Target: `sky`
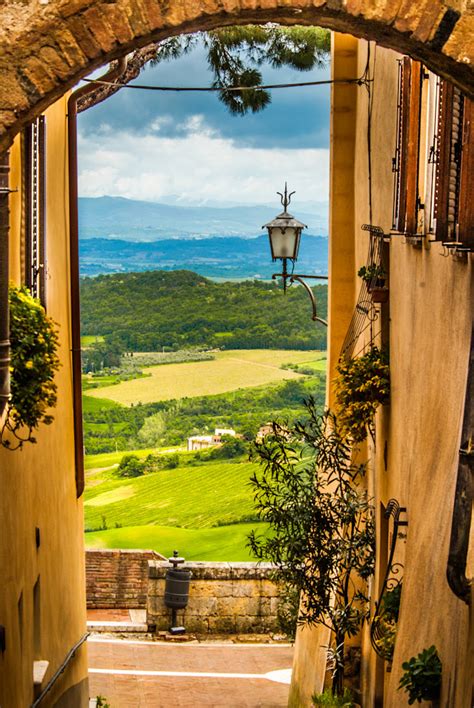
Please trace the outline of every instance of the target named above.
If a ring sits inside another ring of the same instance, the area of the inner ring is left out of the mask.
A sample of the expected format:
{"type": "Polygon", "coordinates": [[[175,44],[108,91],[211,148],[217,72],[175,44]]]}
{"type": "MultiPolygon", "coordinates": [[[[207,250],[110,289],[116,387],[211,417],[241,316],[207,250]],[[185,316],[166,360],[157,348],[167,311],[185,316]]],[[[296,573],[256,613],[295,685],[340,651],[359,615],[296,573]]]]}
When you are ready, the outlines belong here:
{"type": "MultiPolygon", "coordinates": [[[[329,130],[329,86],[274,90],[271,105],[260,113],[233,117],[213,93],[167,93],[124,89],[102,103],[80,114],[78,120],[79,166],[79,196],[96,197],[106,195],[186,205],[271,204],[278,200],[275,193],[282,190],[285,180],[296,193],[293,203],[328,202],[329,130]]],[[[206,86],[211,84],[212,76],[207,66],[204,49],[199,47],[188,55],[143,70],[135,83],[157,85],[206,86]]],[[[329,67],[302,72],[287,68],[275,69],[265,64],[261,69],[265,83],[281,83],[329,79],[329,67]]]]}

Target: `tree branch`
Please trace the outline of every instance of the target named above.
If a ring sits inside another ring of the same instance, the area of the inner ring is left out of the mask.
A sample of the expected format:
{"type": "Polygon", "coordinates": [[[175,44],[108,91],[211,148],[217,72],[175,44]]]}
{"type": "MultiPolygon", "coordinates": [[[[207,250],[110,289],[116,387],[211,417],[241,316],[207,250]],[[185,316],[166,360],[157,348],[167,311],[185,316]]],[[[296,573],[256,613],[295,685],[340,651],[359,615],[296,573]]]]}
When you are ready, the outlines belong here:
{"type": "MultiPolygon", "coordinates": [[[[119,91],[122,87],[121,84],[127,84],[134,79],[138,77],[144,65],[151,60],[155,58],[159,50],[159,45],[155,43],[134,51],[128,58],[126,69],[116,80],[112,85],[98,84],[95,90],[78,100],[77,109],[78,114],[102,102],[119,91]]],[[[116,61],[111,63],[112,69],[117,63],[116,61]]]]}

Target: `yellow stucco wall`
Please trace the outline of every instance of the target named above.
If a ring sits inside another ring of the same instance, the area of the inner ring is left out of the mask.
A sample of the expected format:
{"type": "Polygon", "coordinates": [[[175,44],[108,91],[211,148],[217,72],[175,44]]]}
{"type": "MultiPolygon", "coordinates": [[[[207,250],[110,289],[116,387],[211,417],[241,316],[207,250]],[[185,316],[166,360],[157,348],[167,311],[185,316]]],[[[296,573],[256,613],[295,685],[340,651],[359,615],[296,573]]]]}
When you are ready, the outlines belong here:
{"type": "MultiPolygon", "coordinates": [[[[443,664],[441,706],[470,706],[472,686],[468,657],[474,640],[469,628],[469,608],[454,596],[446,581],[446,572],[466,382],[474,296],[472,256],[447,257],[441,244],[425,240],[421,248],[409,243],[401,236],[393,236],[388,244],[390,268],[390,302],[374,325],[376,340],[390,342],[391,404],[377,415],[377,445],[371,450],[369,487],[375,498],[376,518],[380,522],[380,509],[394,496],[407,510],[408,525],[406,541],[399,542],[404,563],[402,600],[392,672],[388,673],[380,660],[376,660],[366,634],[363,644],[363,706],[383,705],[392,708],[408,705],[406,693],[397,690],[403,662],[432,644],[436,645],[443,664]]],[[[395,145],[397,82],[397,54],[371,44],[371,68],[374,73],[372,123],[373,223],[390,232],[392,216],[393,177],[390,165],[395,145]]],[[[351,239],[355,247],[354,281],[357,285],[356,273],[367,257],[368,235],[359,228],[369,221],[367,130],[367,93],[359,91],[357,103],[357,118],[353,125],[356,141],[354,168],[355,232],[331,231],[332,249],[348,248],[351,239]]],[[[367,43],[360,41],[358,74],[362,74],[367,58],[367,43]]],[[[373,586],[375,591],[385,570],[378,553],[378,570],[373,586]]],[[[378,542],[381,546],[381,526],[378,522],[378,542]]],[[[346,90],[338,86],[333,90],[336,94],[346,90]]],[[[338,289],[338,282],[332,282],[332,289],[338,289]]]]}
{"type": "MultiPolygon", "coordinates": [[[[443,663],[441,707],[467,708],[471,705],[474,643],[472,611],[452,593],[447,583],[446,572],[466,382],[474,297],[472,256],[447,257],[441,244],[425,241],[421,247],[407,242],[402,236],[393,236],[387,246],[390,269],[390,303],[380,309],[379,317],[356,348],[356,353],[372,333],[377,344],[390,345],[391,404],[377,413],[376,445],[367,444],[369,493],[374,497],[377,526],[377,572],[370,584],[373,608],[386,566],[387,529],[381,512],[391,497],[407,508],[407,537],[398,542],[398,559],[404,562],[403,591],[392,672],[372,650],[367,626],[361,638],[362,650],[361,686],[363,708],[399,708],[408,705],[407,694],[398,690],[402,663],[434,643],[443,663]]],[[[328,403],[332,405],[332,376],[361,282],[356,272],[366,261],[370,237],[360,226],[370,223],[367,134],[368,96],[364,87],[333,85],[331,121],[331,198],[330,215],[329,360],[328,403]]],[[[370,44],[370,70],[374,78],[372,110],[372,223],[390,232],[392,217],[393,180],[392,161],[395,145],[398,65],[398,54],[370,44]]],[[[322,639],[317,631],[304,630],[297,637],[290,705],[309,706],[312,691],[321,689],[323,674],[320,650],[322,639]]],[[[333,40],[333,77],[361,76],[367,64],[368,43],[336,34],[333,40]]],[[[426,98],[424,94],[422,120],[427,121],[426,98]]],[[[422,127],[422,147],[427,150],[422,127]]],[[[425,173],[420,169],[420,183],[425,173]]]]}
{"type": "MultiPolygon", "coordinates": [[[[37,444],[26,444],[23,451],[13,452],[0,448],[0,623],[6,627],[6,652],[0,654],[0,705],[6,708],[22,708],[30,705],[33,698],[33,659],[38,658],[50,661],[45,684],[59,667],[74,644],[83,636],[86,627],[82,500],[76,500],[74,458],[68,274],[68,233],[66,151],[66,96],[46,111],[47,255],[47,311],[60,326],[60,357],[62,365],[57,375],[58,399],[53,425],[40,427],[37,432],[37,444]],[[39,576],[40,580],[41,657],[34,657],[33,640],[33,588],[39,576]],[[21,593],[23,597],[23,638],[20,638],[18,603],[21,593]],[[37,550],[35,542],[35,527],[40,528],[41,544],[37,550]]],[[[42,705],[68,705],[81,706],[87,704],[87,659],[84,644],[42,705]]],[[[10,279],[17,283],[21,280],[20,253],[20,213],[21,195],[20,191],[11,197],[10,279]]],[[[18,136],[11,153],[11,188],[21,188],[20,160],[20,142],[18,136]]]]}

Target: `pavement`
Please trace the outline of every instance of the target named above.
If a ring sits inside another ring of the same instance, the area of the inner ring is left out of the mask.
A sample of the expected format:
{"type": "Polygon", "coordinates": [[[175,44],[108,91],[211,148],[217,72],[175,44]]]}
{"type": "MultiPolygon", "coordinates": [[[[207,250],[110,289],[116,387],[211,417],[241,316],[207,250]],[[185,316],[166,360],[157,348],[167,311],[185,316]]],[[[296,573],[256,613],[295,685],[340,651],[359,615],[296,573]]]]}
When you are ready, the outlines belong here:
{"type": "Polygon", "coordinates": [[[87,610],[87,625],[88,631],[95,632],[124,632],[147,633],[146,610],[138,609],[113,609],[109,610],[105,609],[87,610]]]}
{"type": "Polygon", "coordinates": [[[222,708],[276,708],[287,706],[293,653],[293,646],[286,644],[250,644],[226,642],[200,642],[178,643],[116,638],[92,635],[88,643],[90,695],[94,697],[100,695],[106,698],[111,708],[157,708],[163,706],[174,708],[188,707],[193,708],[207,707],[222,708]]]}

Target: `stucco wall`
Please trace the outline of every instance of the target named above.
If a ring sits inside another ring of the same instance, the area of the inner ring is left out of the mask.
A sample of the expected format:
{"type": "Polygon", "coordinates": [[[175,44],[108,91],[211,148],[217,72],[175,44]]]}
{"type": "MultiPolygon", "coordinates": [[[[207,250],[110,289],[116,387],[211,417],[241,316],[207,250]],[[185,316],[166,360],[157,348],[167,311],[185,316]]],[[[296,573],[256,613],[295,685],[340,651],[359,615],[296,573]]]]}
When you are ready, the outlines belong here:
{"type": "MultiPolygon", "coordinates": [[[[361,452],[369,461],[368,491],[374,498],[377,527],[377,551],[376,574],[371,582],[372,612],[386,567],[387,530],[382,521],[382,511],[392,497],[407,509],[407,537],[398,541],[398,559],[404,563],[402,599],[392,671],[373,653],[367,625],[362,636],[362,706],[396,708],[408,705],[407,694],[397,690],[402,671],[401,664],[433,643],[438,649],[443,665],[441,706],[470,706],[472,693],[472,659],[474,646],[472,611],[451,592],[446,581],[446,573],[466,381],[473,308],[472,256],[447,255],[442,245],[425,238],[421,244],[410,243],[402,236],[393,235],[387,243],[390,295],[388,304],[380,307],[377,320],[366,331],[355,350],[356,355],[372,335],[376,343],[390,348],[391,404],[377,413],[376,445],[368,444],[361,452]]],[[[369,201],[368,98],[366,89],[335,85],[332,92],[331,133],[331,203],[329,308],[330,312],[328,402],[332,401],[332,379],[343,336],[361,284],[356,271],[367,261],[368,235],[360,226],[370,223],[369,201]]],[[[391,233],[393,185],[392,162],[395,146],[398,66],[398,54],[370,44],[370,68],[374,81],[372,89],[372,223],[391,233]]],[[[323,643],[317,632],[306,630],[297,637],[294,673],[289,702],[295,706],[309,706],[311,691],[320,689],[324,674],[317,652],[323,643]]],[[[332,75],[361,75],[367,65],[368,43],[335,36],[332,75]]],[[[422,121],[426,118],[426,86],[425,81],[422,121]]],[[[422,168],[420,186],[424,189],[422,168]]],[[[471,563],[474,556],[471,542],[471,563]]]]}
{"type": "MultiPolygon", "coordinates": [[[[369,449],[370,465],[369,488],[375,499],[379,549],[382,544],[381,510],[393,496],[407,509],[407,539],[399,541],[401,558],[404,562],[402,599],[392,671],[373,655],[366,635],[364,646],[363,677],[364,705],[383,705],[388,708],[398,708],[408,704],[406,694],[397,690],[402,663],[432,644],[436,645],[443,664],[441,706],[470,706],[472,686],[468,658],[474,638],[469,635],[469,609],[448,588],[446,573],[467,373],[473,306],[472,256],[449,256],[440,244],[425,238],[421,245],[414,245],[401,236],[393,235],[388,243],[390,298],[372,329],[376,341],[390,347],[391,404],[378,414],[376,446],[369,449]]],[[[397,54],[371,45],[371,66],[374,73],[372,121],[372,170],[373,222],[389,233],[391,227],[393,178],[391,164],[395,145],[397,82],[397,54]]],[[[353,236],[356,254],[354,276],[367,257],[368,237],[359,227],[369,221],[368,194],[367,94],[359,91],[354,127],[356,142],[355,164],[355,229],[353,236]]],[[[372,585],[374,600],[385,567],[382,555],[378,551],[376,576],[372,585]]],[[[342,232],[332,233],[332,248],[346,247],[350,234],[342,232]]],[[[360,42],[358,73],[364,70],[367,56],[367,44],[360,42]]]]}
{"type": "MultiPolygon", "coordinates": [[[[467,669],[469,611],[453,594],[445,580],[466,380],[472,313],[472,262],[467,258],[446,257],[442,245],[425,240],[421,247],[416,247],[397,235],[390,240],[390,305],[382,310],[376,329],[388,329],[391,375],[391,405],[378,416],[377,445],[371,452],[371,486],[377,512],[392,496],[407,508],[408,528],[406,542],[401,544],[404,567],[402,603],[392,672],[387,674],[386,666],[371,653],[367,639],[365,645],[364,683],[368,703],[372,705],[384,695],[384,706],[407,706],[406,695],[397,691],[402,662],[434,643],[443,661],[443,688],[442,705],[468,705],[470,690],[467,669]]],[[[397,57],[391,51],[372,48],[372,59],[375,63],[372,145],[374,223],[390,231],[393,176],[390,169],[395,143],[396,115],[397,57]]],[[[358,105],[356,170],[356,225],[369,221],[368,204],[366,119],[367,105],[362,99],[358,105]]],[[[356,229],[357,267],[364,263],[367,249],[367,237],[356,229]]],[[[380,556],[374,590],[385,569],[380,556]]],[[[361,51],[359,72],[365,63],[366,51],[361,51]]]]}
{"type": "MultiPolygon", "coordinates": [[[[30,705],[33,697],[33,659],[49,660],[46,682],[59,667],[68,652],[86,630],[82,499],[76,500],[72,415],[69,320],[66,172],[66,107],[64,98],[47,111],[47,306],[48,312],[60,326],[60,355],[62,366],[56,377],[58,388],[58,404],[54,412],[54,424],[38,428],[36,444],[26,444],[22,452],[11,452],[0,447],[0,518],[2,531],[0,535],[0,624],[6,627],[6,651],[0,654],[0,705],[7,707],[23,708],[30,705]],[[40,656],[34,656],[33,637],[33,588],[40,576],[40,621],[41,627],[40,656]],[[35,527],[40,528],[41,544],[36,548],[35,527]],[[22,632],[20,628],[19,608],[20,597],[23,604],[22,632]]],[[[11,187],[20,190],[11,196],[11,246],[10,279],[17,283],[21,278],[19,228],[19,213],[21,200],[20,148],[18,138],[11,152],[11,187]]],[[[49,696],[50,706],[67,690],[76,685],[77,706],[84,705],[87,698],[87,659],[84,644],[49,696]]]]}
{"type": "Polygon", "coordinates": [[[163,556],[153,550],[124,550],[86,549],[86,585],[87,607],[92,609],[107,608],[122,608],[145,609],[147,600],[148,574],[148,560],[164,560],[163,556]]]}
{"type": "MultiPolygon", "coordinates": [[[[184,567],[192,572],[188,606],[183,610],[178,610],[178,622],[186,627],[187,631],[201,634],[232,633],[236,634],[278,632],[277,611],[279,599],[277,585],[271,580],[272,568],[271,564],[208,562],[187,562],[184,567]]],[[[166,571],[170,568],[169,562],[150,561],[147,612],[147,622],[149,626],[156,626],[156,631],[167,630],[170,626],[171,610],[166,607],[164,600],[166,571]]]]}

